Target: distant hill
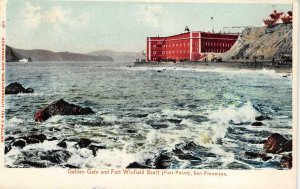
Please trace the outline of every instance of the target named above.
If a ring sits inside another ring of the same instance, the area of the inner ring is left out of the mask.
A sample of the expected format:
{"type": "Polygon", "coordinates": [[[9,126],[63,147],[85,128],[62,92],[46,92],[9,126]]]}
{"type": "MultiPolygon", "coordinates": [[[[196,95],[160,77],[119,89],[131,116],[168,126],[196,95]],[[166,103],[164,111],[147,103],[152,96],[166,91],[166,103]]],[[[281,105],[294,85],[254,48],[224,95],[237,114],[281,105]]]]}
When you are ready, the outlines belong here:
{"type": "Polygon", "coordinates": [[[7,46],[6,47],[6,60],[7,62],[18,61],[23,58],[31,58],[33,62],[34,61],[113,61],[113,58],[109,56],[101,56],[103,55],[97,56],[77,53],[63,52],[54,52],[46,50],[39,49],[29,50],[17,49],[7,46]]]}
{"type": "Polygon", "coordinates": [[[115,62],[116,61],[131,62],[132,62],[136,60],[137,59],[145,59],[145,54],[144,56],[142,52],[120,52],[109,50],[101,50],[97,51],[93,51],[89,53],[87,53],[88,55],[99,56],[109,56],[113,58],[115,62]]]}

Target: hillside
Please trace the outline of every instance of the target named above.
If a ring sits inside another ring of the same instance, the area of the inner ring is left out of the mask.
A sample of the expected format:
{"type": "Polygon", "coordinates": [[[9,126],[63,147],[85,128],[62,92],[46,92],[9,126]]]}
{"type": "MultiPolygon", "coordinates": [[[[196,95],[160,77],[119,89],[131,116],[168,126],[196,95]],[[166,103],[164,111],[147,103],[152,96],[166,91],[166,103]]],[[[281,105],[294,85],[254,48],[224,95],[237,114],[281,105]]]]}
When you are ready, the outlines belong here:
{"type": "Polygon", "coordinates": [[[132,62],[136,60],[137,59],[145,59],[145,56],[141,53],[143,52],[120,52],[109,50],[101,50],[97,51],[93,51],[89,53],[88,54],[88,55],[101,56],[111,56],[114,60],[115,61],[132,62]]]}
{"type": "Polygon", "coordinates": [[[7,46],[7,50],[6,52],[10,55],[6,57],[7,62],[11,62],[11,60],[16,61],[17,61],[21,58],[18,59],[18,57],[24,57],[27,58],[31,57],[32,61],[113,61],[113,58],[109,56],[95,56],[83,54],[66,52],[54,52],[46,50],[39,49],[31,50],[27,50],[11,48],[12,47],[7,46]],[[14,59],[13,57],[17,57],[17,58],[14,59]]]}
{"type": "Polygon", "coordinates": [[[19,60],[24,58],[23,56],[14,51],[11,47],[7,46],[6,47],[6,52],[5,50],[6,56],[6,62],[15,62],[19,61],[19,60]]]}
{"type": "Polygon", "coordinates": [[[272,28],[262,27],[248,28],[243,31],[241,36],[238,40],[232,47],[232,48],[223,55],[222,59],[226,61],[236,59],[255,59],[255,57],[266,60],[279,59],[284,56],[285,57],[289,57],[291,60],[292,54],[292,24],[278,24],[272,28]]]}

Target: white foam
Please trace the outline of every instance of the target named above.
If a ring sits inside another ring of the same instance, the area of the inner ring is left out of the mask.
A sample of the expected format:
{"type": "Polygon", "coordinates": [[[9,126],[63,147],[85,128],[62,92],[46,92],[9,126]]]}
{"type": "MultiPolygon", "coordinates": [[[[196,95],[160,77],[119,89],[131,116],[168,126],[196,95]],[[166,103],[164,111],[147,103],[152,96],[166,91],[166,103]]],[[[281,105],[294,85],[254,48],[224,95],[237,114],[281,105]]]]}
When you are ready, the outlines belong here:
{"type": "Polygon", "coordinates": [[[19,123],[23,123],[25,121],[23,120],[18,118],[14,116],[15,117],[13,117],[10,119],[8,121],[9,124],[19,123]]]}

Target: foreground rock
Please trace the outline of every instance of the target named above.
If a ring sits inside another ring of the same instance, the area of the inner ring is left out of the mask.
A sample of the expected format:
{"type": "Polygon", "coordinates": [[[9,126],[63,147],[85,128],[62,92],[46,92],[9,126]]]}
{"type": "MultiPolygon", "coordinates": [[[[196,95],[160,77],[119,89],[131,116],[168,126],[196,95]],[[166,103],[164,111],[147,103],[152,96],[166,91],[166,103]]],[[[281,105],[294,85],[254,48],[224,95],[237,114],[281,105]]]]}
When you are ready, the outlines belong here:
{"type": "Polygon", "coordinates": [[[292,154],[290,153],[287,155],[283,155],[280,161],[280,166],[283,168],[288,168],[288,169],[292,168],[292,154]]]}
{"type": "Polygon", "coordinates": [[[57,115],[80,115],[91,114],[95,113],[91,108],[87,107],[88,108],[83,108],[79,106],[72,104],[68,103],[62,99],[57,101],[56,101],[47,106],[42,109],[37,111],[35,114],[35,121],[41,122],[46,120],[52,116],[57,115]]]}
{"type": "Polygon", "coordinates": [[[260,158],[264,161],[268,161],[269,160],[273,158],[264,153],[258,152],[259,153],[255,152],[245,152],[245,156],[249,158],[260,158]]]}
{"type": "Polygon", "coordinates": [[[263,147],[266,153],[270,153],[279,154],[279,153],[292,151],[292,140],[288,140],[281,135],[277,133],[275,133],[271,135],[264,144],[264,147],[263,147]]]}
{"type": "Polygon", "coordinates": [[[12,83],[5,87],[5,94],[11,94],[26,93],[33,93],[34,91],[32,88],[28,88],[26,89],[20,84],[16,82],[14,83],[12,83]]]}

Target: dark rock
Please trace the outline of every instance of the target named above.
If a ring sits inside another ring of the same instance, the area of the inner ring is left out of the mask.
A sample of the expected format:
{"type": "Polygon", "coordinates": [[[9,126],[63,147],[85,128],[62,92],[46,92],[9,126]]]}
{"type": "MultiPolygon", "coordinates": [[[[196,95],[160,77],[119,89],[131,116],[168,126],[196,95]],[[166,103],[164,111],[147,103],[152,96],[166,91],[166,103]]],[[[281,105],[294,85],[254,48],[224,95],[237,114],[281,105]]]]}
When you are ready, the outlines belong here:
{"type": "Polygon", "coordinates": [[[11,149],[11,146],[7,145],[6,147],[5,145],[5,151],[4,151],[6,155],[11,149]]]}
{"type": "Polygon", "coordinates": [[[201,160],[200,158],[193,155],[192,154],[183,152],[181,149],[175,148],[173,151],[178,158],[182,160],[196,160],[200,161],[201,160]]]}
{"type": "Polygon", "coordinates": [[[182,119],[177,119],[173,118],[171,119],[167,119],[169,122],[177,124],[181,123],[182,119]]]}
{"type": "Polygon", "coordinates": [[[127,132],[130,133],[137,133],[137,131],[132,129],[128,129],[127,132]]]}
{"type": "Polygon", "coordinates": [[[51,141],[57,140],[57,137],[51,137],[53,138],[47,140],[51,141]]]}
{"type": "Polygon", "coordinates": [[[76,115],[93,114],[94,112],[91,108],[87,107],[88,108],[83,108],[79,106],[72,104],[68,103],[62,99],[57,101],[56,101],[47,106],[42,109],[37,111],[35,114],[35,121],[44,121],[51,117],[51,116],[58,115],[76,115]]]}
{"type": "Polygon", "coordinates": [[[22,161],[18,164],[28,165],[29,167],[42,168],[46,168],[47,166],[46,165],[42,163],[29,161],[25,160],[26,161],[22,161]]]}
{"type": "Polygon", "coordinates": [[[164,169],[168,168],[171,164],[172,159],[172,155],[166,151],[162,151],[155,160],[154,165],[156,169],[164,169]]]}
{"type": "Polygon", "coordinates": [[[150,121],[145,122],[150,125],[152,128],[156,129],[167,128],[168,126],[168,124],[156,122],[150,121]]]}
{"type": "Polygon", "coordinates": [[[139,163],[135,162],[131,163],[125,168],[130,169],[150,169],[150,167],[148,167],[139,163]]]}
{"type": "Polygon", "coordinates": [[[16,141],[11,145],[14,146],[22,148],[26,146],[26,142],[23,140],[18,140],[16,141]]]}
{"type": "Polygon", "coordinates": [[[31,88],[26,89],[20,84],[16,82],[14,83],[12,83],[5,87],[5,94],[11,94],[26,93],[33,93],[33,89],[31,88]]]}
{"type": "Polygon", "coordinates": [[[12,140],[14,140],[14,137],[11,136],[6,138],[5,139],[6,142],[12,140]]]}
{"type": "Polygon", "coordinates": [[[256,122],[257,121],[261,121],[269,119],[272,119],[270,117],[262,115],[255,117],[256,122]]]}
{"type": "Polygon", "coordinates": [[[286,168],[291,169],[292,167],[292,153],[290,153],[286,155],[283,155],[280,161],[280,165],[282,168],[286,168]]]}
{"type": "Polygon", "coordinates": [[[268,161],[269,160],[273,158],[269,156],[267,156],[267,154],[259,152],[258,153],[256,152],[245,152],[245,156],[249,158],[260,158],[264,161],[268,161]]]}
{"type": "Polygon", "coordinates": [[[64,166],[70,168],[80,168],[80,167],[73,165],[69,164],[65,164],[64,166]]]}
{"type": "Polygon", "coordinates": [[[274,153],[276,154],[284,152],[292,151],[292,140],[288,140],[281,135],[277,133],[273,133],[270,137],[269,136],[267,140],[264,144],[264,147],[263,147],[266,153],[274,153]]]}
{"type": "Polygon", "coordinates": [[[139,114],[133,115],[138,118],[143,118],[148,116],[150,114],[143,113],[145,114],[139,114]]]}
{"type": "Polygon", "coordinates": [[[31,88],[26,88],[24,93],[33,93],[35,91],[31,88]]]}
{"type": "Polygon", "coordinates": [[[90,139],[82,138],[78,141],[77,145],[81,148],[85,148],[89,146],[92,142],[90,139]]]}
{"type": "Polygon", "coordinates": [[[61,141],[56,145],[62,148],[67,148],[67,143],[66,145],[65,139],[61,141]]]}
{"type": "Polygon", "coordinates": [[[59,164],[67,161],[71,156],[71,155],[68,151],[62,150],[53,150],[51,151],[47,151],[47,153],[45,153],[42,157],[41,155],[41,160],[47,160],[53,163],[59,164]]]}
{"type": "Polygon", "coordinates": [[[157,72],[163,72],[161,70],[157,70],[157,72]]]}
{"type": "Polygon", "coordinates": [[[250,125],[255,126],[262,126],[264,124],[261,122],[254,122],[250,125]]]}
{"type": "Polygon", "coordinates": [[[89,149],[92,150],[93,155],[96,156],[97,155],[97,151],[100,149],[106,149],[106,147],[104,146],[91,145],[90,144],[89,149]]]}
{"type": "Polygon", "coordinates": [[[46,136],[44,134],[41,134],[37,135],[30,135],[22,138],[26,141],[27,145],[28,144],[43,143],[44,141],[45,139],[46,141],[46,136]]]}

